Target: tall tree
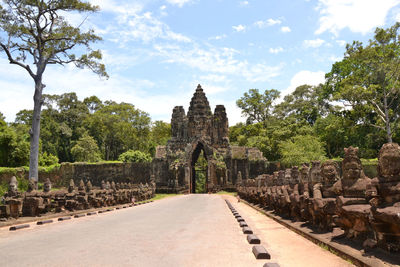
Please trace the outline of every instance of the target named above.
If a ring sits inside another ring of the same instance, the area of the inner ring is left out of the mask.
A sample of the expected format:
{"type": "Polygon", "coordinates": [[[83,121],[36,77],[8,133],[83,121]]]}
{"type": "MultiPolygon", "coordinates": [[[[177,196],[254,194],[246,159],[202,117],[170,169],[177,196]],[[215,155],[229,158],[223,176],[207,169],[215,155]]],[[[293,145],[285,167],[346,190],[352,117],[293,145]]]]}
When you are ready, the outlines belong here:
{"type": "Polygon", "coordinates": [[[365,46],[360,42],[354,41],[351,45],[347,45],[345,55],[343,60],[334,64],[330,73],[326,74],[327,80],[327,85],[324,92],[335,100],[342,101],[344,105],[352,107],[354,112],[359,114],[360,122],[364,123],[385,131],[387,142],[392,142],[393,128],[397,123],[400,116],[399,109],[400,79],[400,36],[398,33],[400,23],[396,23],[395,25],[387,29],[377,28],[373,39],[365,46]]]}
{"type": "Polygon", "coordinates": [[[0,27],[6,36],[6,40],[0,40],[0,51],[4,51],[10,63],[25,69],[33,80],[35,85],[33,118],[30,133],[30,166],[29,177],[38,180],[38,163],[41,107],[43,102],[42,93],[45,86],[43,82],[43,75],[48,64],[57,64],[61,65],[73,63],[80,68],[87,67],[101,76],[107,76],[104,65],[99,63],[102,57],[101,52],[90,48],[90,44],[100,40],[99,36],[95,35],[93,29],[85,32],[78,27],[72,27],[60,13],[65,12],[97,12],[99,8],[87,2],[78,0],[43,0],[39,1],[25,0],[1,0],[0,5],[0,27]],[[81,46],[87,50],[80,56],[74,55],[74,49],[81,46]]]}
{"type": "Polygon", "coordinates": [[[272,112],[272,106],[275,99],[279,98],[280,92],[274,89],[269,90],[265,90],[264,93],[260,93],[258,89],[250,89],[249,92],[245,92],[243,97],[240,98],[236,103],[238,107],[242,109],[242,114],[247,117],[247,123],[264,122],[271,116],[272,112]]]}
{"type": "Polygon", "coordinates": [[[319,117],[324,116],[330,112],[331,108],[329,103],[323,99],[318,96],[323,85],[315,86],[306,85],[302,85],[297,87],[293,93],[286,95],[281,103],[275,106],[274,111],[278,118],[282,119],[290,117],[294,117],[297,122],[304,122],[313,125],[319,117]]]}

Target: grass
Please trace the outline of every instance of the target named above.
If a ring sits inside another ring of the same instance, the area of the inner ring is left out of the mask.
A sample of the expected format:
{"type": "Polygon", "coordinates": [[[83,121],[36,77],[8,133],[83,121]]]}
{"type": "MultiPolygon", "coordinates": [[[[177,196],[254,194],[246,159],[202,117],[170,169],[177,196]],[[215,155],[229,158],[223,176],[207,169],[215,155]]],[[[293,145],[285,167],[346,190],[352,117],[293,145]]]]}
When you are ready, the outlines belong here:
{"type": "Polygon", "coordinates": [[[234,192],[220,191],[215,194],[222,195],[226,195],[237,196],[237,194],[238,193],[234,192]]]}

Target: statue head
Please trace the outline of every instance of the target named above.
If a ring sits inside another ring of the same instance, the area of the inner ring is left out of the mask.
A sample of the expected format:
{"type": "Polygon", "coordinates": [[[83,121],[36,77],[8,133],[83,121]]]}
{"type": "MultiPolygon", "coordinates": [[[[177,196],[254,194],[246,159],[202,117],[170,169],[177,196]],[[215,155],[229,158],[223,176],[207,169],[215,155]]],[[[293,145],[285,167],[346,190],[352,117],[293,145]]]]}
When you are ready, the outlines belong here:
{"type": "Polygon", "coordinates": [[[106,188],[106,184],[103,179],[101,182],[101,189],[106,190],[104,189],[108,189],[106,188]]]}
{"type": "Polygon", "coordinates": [[[31,192],[35,190],[36,190],[36,186],[37,184],[35,179],[34,178],[30,178],[28,181],[28,187],[27,192],[31,192]]]}
{"type": "Polygon", "coordinates": [[[69,187],[68,188],[68,192],[71,193],[74,191],[75,187],[74,180],[72,179],[70,179],[69,187]]]}
{"type": "Polygon", "coordinates": [[[85,191],[85,185],[82,179],[81,179],[79,183],[78,190],[81,191],[85,191]]]}
{"type": "Polygon", "coordinates": [[[91,192],[91,191],[93,188],[92,183],[89,181],[91,180],[89,180],[86,185],[86,192],[91,192]]]}
{"type": "Polygon", "coordinates": [[[385,143],[382,147],[379,152],[378,161],[378,165],[377,169],[379,177],[390,180],[393,179],[400,179],[400,146],[396,143],[385,143]]]}
{"type": "Polygon", "coordinates": [[[279,176],[279,172],[278,171],[274,171],[273,174],[272,182],[274,186],[278,185],[279,176]]]}
{"type": "Polygon", "coordinates": [[[321,170],[322,182],[325,184],[329,185],[335,183],[339,178],[338,169],[338,165],[335,161],[331,160],[326,160],[321,166],[321,170]]]}
{"type": "Polygon", "coordinates": [[[298,166],[293,166],[291,170],[291,174],[290,183],[292,185],[298,184],[299,182],[299,175],[300,175],[299,171],[298,166]]]}
{"type": "Polygon", "coordinates": [[[344,180],[356,180],[360,178],[364,177],[364,175],[361,162],[357,154],[358,154],[358,147],[355,148],[351,146],[348,148],[344,148],[345,154],[345,156],[342,162],[342,169],[343,175],[342,175],[344,180]]]}
{"type": "Polygon", "coordinates": [[[242,180],[243,182],[241,171],[238,171],[237,176],[237,183],[238,185],[242,184],[242,180]]]}
{"type": "Polygon", "coordinates": [[[106,188],[108,191],[111,187],[110,183],[108,180],[106,183],[106,188]]]}
{"type": "Polygon", "coordinates": [[[8,194],[11,196],[13,196],[17,194],[18,192],[18,185],[17,180],[15,176],[13,176],[10,181],[9,186],[8,194]]]}
{"type": "Polygon", "coordinates": [[[112,181],[111,184],[111,188],[112,190],[116,190],[116,185],[114,181],[112,181]]]}
{"type": "Polygon", "coordinates": [[[286,168],[285,171],[284,178],[285,176],[285,184],[288,184],[291,179],[291,170],[290,168],[286,168]]]}
{"type": "Polygon", "coordinates": [[[278,172],[278,176],[277,185],[284,185],[285,183],[285,171],[281,170],[279,171],[278,172]]]}
{"type": "Polygon", "coordinates": [[[47,193],[51,191],[52,186],[51,182],[49,178],[47,178],[44,184],[43,191],[47,193]]]}
{"type": "Polygon", "coordinates": [[[303,162],[300,172],[300,181],[301,183],[305,183],[309,182],[309,177],[310,169],[308,164],[304,163],[303,162]]]}
{"type": "Polygon", "coordinates": [[[116,188],[117,190],[121,189],[120,183],[118,181],[116,184],[116,188]]]}
{"type": "Polygon", "coordinates": [[[273,186],[273,182],[274,176],[272,175],[267,175],[266,178],[266,186],[269,187],[273,186]]]}
{"type": "Polygon", "coordinates": [[[310,181],[313,185],[320,182],[321,180],[321,165],[320,161],[312,161],[312,166],[310,172],[310,181]]]}

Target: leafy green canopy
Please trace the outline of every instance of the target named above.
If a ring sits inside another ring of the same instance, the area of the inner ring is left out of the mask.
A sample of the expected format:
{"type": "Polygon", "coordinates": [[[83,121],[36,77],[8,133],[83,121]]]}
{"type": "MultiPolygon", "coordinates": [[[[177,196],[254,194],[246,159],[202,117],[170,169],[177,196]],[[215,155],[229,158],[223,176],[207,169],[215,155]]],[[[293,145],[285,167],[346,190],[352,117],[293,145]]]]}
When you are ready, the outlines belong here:
{"type": "Polygon", "coordinates": [[[25,69],[34,80],[40,79],[48,64],[58,64],[63,65],[69,63],[73,63],[80,68],[87,67],[96,73],[102,76],[107,76],[104,65],[97,62],[102,58],[100,50],[92,50],[89,45],[102,39],[99,36],[95,35],[93,29],[83,32],[80,27],[72,27],[60,13],[64,11],[69,12],[93,12],[98,11],[98,7],[94,6],[87,2],[75,0],[49,0],[45,1],[25,0],[4,0],[0,4],[0,27],[7,35],[6,40],[0,39],[0,51],[3,50],[6,54],[11,64],[15,64],[25,69]],[[78,46],[85,47],[87,52],[79,56],[72,52],[78,46]],[[31,62],[35,65],[36,71],[30,67],[31,62]]]}
{"type": "Polygon", "coordinates": [[[365,46],[360,42],[354,41],[351,45],[347,45],[344,59],[333,64],[331,72],[326,75],[327,79],[327,83],[325,87],[324,94],[332,100],[336,101],[340,101],[346,106],[351,107],[351,111],[352,115],[357,117],[359,123],[372,126],[386,133],[387,138],[387,142],[392,142],[393,130],[397,129],[400,116],[399,109],[400,79],[400,36],[398,33],[400,23],[396,23],[395,25],[387,29],[377,28],[373,39],[365,46]]]}
{"type": "Polygon", "coordinates": [[[135,150],[128,150],[128,151],[121,154],[118,158],[118,160],[125,162],[151,162],[152,159],[150,155],[141,151],[135,150]]]}

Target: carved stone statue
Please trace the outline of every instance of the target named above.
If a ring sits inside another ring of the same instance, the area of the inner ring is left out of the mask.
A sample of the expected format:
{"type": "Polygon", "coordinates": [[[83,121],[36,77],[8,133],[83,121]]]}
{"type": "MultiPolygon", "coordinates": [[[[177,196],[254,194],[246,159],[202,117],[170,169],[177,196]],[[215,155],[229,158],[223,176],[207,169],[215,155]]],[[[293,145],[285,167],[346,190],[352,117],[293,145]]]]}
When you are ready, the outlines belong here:
{"type": "Polygon", "coordinates": [[[335,220],[335,223],[343,229],[348,238],[358,238],[362,240],[366,239],[371,230],[369,223],[370,206],[366,199],[366,190],[371,187],[371,179],[365,176],[360,159],[358,157],[358,148],[350,147],[345,150],[345,156],[342,162],[342,167],[343,177],[338,183],[340,192],[340,196],[337,197],[337,206],[338,216],[335,220]]]}
{"type": "Polygon", "coordinates": [[[338,164],[332,160],[329,160],[324,162],[321,166],[321,174],[322,182],[314,185],[313,194],[313,208],[314,210],[313,223],[323,230],[331,230],[334,226],[333,219],[336,213],[336,198],[340,193],[340,186],[337,182],[339,179],[339,171],[338,164]]]}
{"type": "Polygon", "coordinates": [[[21,215],[22,211],[22,206],[23,200],[21,196],[21,194],[18,190],[18,185],[17,180],[15,176],[13,176],[10,181],[9,185],[9,189],[7,193],[4,195],[5,199],[6,209],[6,216],[9,217],[17,218],[21,215]]]}
{"type": "Polygon", "coordinates": [[[26,191],[24,194],[24,198],[23,203],[22,212],[24,216],[38,216],[40,212],[40,211],[44,209],[43,202],[42,193],[36,190],[36,187],[37,183],[35,179],[31,178],[29,180],[27,193],[26,191]]]}
{"type": "Polygon", "coordinates": [[[378,246],[390,251],[396,252],[400,252],[400,168],[400,146],[396,143],[388,143],[383,145],[379,153],[378,160],[378,177],[374,178],[370,187],[367,191],[368,198],[371,198],[370,202],[372,206],[371,211],[373,218],[371,224],[376,237],[376,241],[378,246]]]}

